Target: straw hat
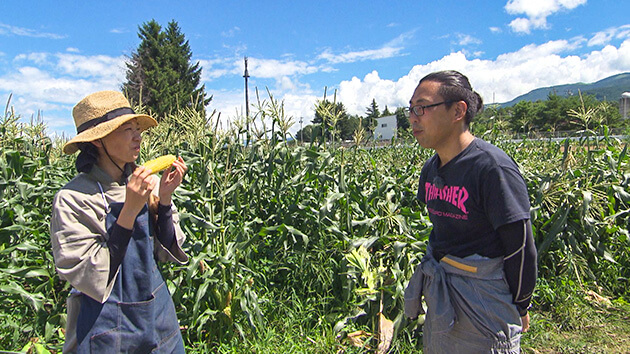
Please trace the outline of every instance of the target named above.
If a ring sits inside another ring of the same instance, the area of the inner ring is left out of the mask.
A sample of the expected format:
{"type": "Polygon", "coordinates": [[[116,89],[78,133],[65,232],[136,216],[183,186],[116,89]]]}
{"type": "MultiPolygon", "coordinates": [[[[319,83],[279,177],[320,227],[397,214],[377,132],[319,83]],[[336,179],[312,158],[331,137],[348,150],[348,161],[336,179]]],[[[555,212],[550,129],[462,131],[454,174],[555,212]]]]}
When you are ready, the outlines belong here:
{"type": "Polygon", "coordinates": [[[67,154],[74,154],[78,149],[77,143],[94,141],[104,137],[116,129],[129,120],[136,118],[141,131],[157,125],[156,120],[149,116],[144,114],[135,114],[128,101],[121,92],[113,91],[101,91],[89,95],[80,101],[73,109],[73,116],[77,130],[77,135],[63,146],[63,152],[67,154]]]}

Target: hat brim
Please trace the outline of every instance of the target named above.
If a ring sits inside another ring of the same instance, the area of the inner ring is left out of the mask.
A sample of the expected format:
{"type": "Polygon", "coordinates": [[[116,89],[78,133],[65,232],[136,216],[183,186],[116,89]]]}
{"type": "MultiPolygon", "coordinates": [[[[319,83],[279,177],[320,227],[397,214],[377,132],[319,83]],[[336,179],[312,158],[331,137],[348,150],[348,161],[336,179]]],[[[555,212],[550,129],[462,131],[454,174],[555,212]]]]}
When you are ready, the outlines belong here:
{"type": "Polygon", "coordinates": [[[74,154],[78,149],[77,143],[94,141],[102,138],[106,136],[128,121],[136,118],[141,132],[152,127],[157,126],[157,121],[153,118],[144,114],[127,114],[115,118],[106,122],[101,123],[78,134],[63,146],[63,152],[66,154],[74,154]]]}

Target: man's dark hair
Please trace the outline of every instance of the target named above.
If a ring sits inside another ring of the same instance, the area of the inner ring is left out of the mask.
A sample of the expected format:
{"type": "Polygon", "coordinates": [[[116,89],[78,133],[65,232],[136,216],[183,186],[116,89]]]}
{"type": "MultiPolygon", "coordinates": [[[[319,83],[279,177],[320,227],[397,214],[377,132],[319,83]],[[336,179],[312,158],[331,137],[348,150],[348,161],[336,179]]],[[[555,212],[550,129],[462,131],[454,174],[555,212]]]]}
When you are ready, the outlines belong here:
{"type": "Polygon", "coordinates": [[[477,92],[473,91],[471,84],[466,76],[457,71],[451,70],[444,71],[434,72],[420,79],[420,83],[427,81],[436,82],[441,84],[438,90],[438,94],[442,96],[444,100],[451,102],[446,106],[449,107],[455,102],[460,101],[466,102],[468,108],[466,112],[465,119],[466,124],[469,125],[477,113],[483,110],[483,101],[481,97],[477,92]]]}

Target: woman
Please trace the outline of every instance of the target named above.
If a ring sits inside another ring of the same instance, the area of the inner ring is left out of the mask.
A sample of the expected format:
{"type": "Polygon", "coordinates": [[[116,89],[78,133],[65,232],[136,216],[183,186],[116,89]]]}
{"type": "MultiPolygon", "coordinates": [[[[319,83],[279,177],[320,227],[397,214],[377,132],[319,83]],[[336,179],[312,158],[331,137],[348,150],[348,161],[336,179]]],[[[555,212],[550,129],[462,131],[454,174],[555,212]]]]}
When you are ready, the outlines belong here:
{"type": "Polygon", "coordinates": [[[180,156],[158,179],[151,170],[134,164],[140,153],[141,132],[158,124],[151,116],[133,113],[128,101],[120,92],[102,91],[87,96],[74,107],[73,116],[79,134],[63,146],[64,153],[71,154],[81,150],[75,164],[79,174],[59,191],[54,198],[51,222],[51,239],[56,268],[60,277],[70,283],[73,288],[68,299],[68,312],[64,352],[185,352],[173,302],[155,260],[186,263],[188,259],[181,246],[185,238],[178,224],[178,216],[171,203],[172,192],[181,184],[187,168],[180,156]],[[148,204],[151,194],[159,198],[156,222],[150,221],[148,204]]]}

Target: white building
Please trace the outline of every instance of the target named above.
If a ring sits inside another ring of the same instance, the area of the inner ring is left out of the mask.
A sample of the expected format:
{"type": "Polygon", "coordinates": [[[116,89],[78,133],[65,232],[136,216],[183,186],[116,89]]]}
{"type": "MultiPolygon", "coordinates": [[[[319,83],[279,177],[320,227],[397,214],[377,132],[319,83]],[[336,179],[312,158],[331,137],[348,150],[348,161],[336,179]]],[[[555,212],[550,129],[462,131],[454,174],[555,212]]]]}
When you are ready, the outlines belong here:
{"type": "Polygon", "coordinates": [[[630,92],[624,92],[621,96],[619,103],[619,108],[620,114],[623,119],[627,119],[630,118],[630,92]]]}
{"type": "Polygon", "coordinates": [[[382,117],[376,119],[377,125],[374,131],[374,138],[378,140],[390,140],[396,136],[397,128],[397,122],[396,115],[392,115],[388,116],[382,117]]]}

